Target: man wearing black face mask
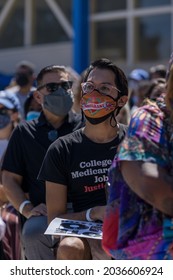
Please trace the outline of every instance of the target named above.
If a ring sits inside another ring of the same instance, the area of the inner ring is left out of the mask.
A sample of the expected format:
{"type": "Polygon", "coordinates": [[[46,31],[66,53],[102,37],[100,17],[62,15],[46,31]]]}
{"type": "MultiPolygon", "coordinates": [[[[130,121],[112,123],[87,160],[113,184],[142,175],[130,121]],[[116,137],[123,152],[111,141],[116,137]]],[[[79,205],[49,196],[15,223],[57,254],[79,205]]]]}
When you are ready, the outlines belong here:
{"type": "Polygon", "coordinates": [[[8,88],[8,91],[16,94],[20,102],[21,106],[20,110],[21,118],[24,119],[24,104],[26,100],[28,95],[31,91],[35,89],[33,85],[35,77],[34,71],[35,67],[31,62],[23,60],[24,61],[19,62],[16,67],[16,71],[14,79],[14,81],[16,84],[15,86],[8,88]]]}
{"type": "Polygon", "coordinates": [[[26,220],[23,227],[22,236],[25,253],[26,258],[35,260],[48,259],[54,259],[54,255],[52,239],[43,235],[47,225],[47,211],[45,203],[45,186],[43,182],[37,180],[37,176],[43,159],[50,144],[59,137],[74,131],[80,122],[81,118],[73,113],[71,109],[73,104],[73,94],[71,88],[72,85],[65,67],[56,65],[52,65],[46,67],[41,70],[37,77],[37,89],[34,93],[34,97],[42,107],[42,111],[39,118],[31,121],[20,123],[14,131],[12,136],[9,142],[2,166],[2,177],[4,188],[9,199],[13,205],[21,214],[26,220]]]}

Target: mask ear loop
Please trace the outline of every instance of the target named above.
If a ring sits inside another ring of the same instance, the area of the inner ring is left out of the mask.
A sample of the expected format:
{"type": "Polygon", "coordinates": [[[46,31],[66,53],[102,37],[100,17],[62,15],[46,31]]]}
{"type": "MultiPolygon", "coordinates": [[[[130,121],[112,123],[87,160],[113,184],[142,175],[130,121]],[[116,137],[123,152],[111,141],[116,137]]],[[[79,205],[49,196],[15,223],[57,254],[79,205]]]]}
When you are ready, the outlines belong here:
{"type": "Polygon", "coordinates": [[[114,128],[117,127],[117,121],[115,115],[118,115],[115,113],[116,109],[112,112],[110,120],[110,126],[114,128]],[[114,121],[114,125],[113,123],[114,121]]]}
{"type": "MultiPolygon", "coordinates": [[[[110,120],[110,126],[114,128],[117,127],[117,122],[116,117],[118,114],[120,110],[120,109],[118,106],[117,109],[116,107],[112,113],[110,120]],[[114,125],[113,123],[114,120],[114,125]]],[[[117,98],[112,98],[114,97],[108,96],[110,97],[116,102],[117,102],[120,96],[119,92],[117,98]]]]}

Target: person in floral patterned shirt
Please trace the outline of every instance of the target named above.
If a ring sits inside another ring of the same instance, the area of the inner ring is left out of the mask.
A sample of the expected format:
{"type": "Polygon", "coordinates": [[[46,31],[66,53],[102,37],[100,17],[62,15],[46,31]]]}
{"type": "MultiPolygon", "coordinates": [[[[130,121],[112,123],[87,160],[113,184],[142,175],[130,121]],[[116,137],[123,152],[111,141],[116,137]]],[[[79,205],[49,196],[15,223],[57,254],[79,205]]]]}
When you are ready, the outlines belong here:
{"type": "Polygon", "coordinates": [[[146,105],[136,110],[132,116],[126,137],[120,145],[119,150],[109,170],[109,177],[108,198],[105,217],[103,227],[103,236],[102,245],[105,251],[115,259],[143,260],[150,259],[154,260],[173,259],[173,231],[171,231],[173,218],[173,69],[172,65],[173,57],[172,53],[167,79],[167,86],[166,93],[161,95],[156,102],[149,101],[146,105]]]}

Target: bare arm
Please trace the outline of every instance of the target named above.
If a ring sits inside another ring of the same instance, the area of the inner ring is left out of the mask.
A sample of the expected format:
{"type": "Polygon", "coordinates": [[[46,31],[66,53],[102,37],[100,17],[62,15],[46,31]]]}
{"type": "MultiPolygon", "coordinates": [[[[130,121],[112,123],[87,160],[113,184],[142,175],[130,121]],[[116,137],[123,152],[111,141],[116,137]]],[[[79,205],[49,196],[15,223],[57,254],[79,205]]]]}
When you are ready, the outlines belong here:
{"type": "MultiPolygon", "coordinates": [[[[81,220],[86,220],[86,211],[79,212],[73,213],[67,213],[67,186],[55,183],[49,182],[47,180],[46,185],[46,202],[48,214],[48,223],[50,223],[55,217],[59,217],[68,219],[81,220]]],[[[90,217],[94,220],[103,219],[104,212],[105,208],[105,206],[98,206],[93,208],[90,214],[90,217]]]]}
{"type": "Polygon", "coordinates": [[[21,188],[23,177],[14,173],[13,173],[6,171],[2,171],[2,182],[5,193],[8,199],[17,210],[18,210],[21,203],[25,200],[26,200],[26,197],[22,189],[21,188]]]}
{"type": "Polygon", "coordinates": [[[147,162],[137,161],[139,162],[125,161],[121,161],[121,170],[124,178],[126,182],[133,191],[140,197],[157,209],[164,213],[173,217],[173,178],[167,174],[167,171],[156,164],[147,162]]]}
{"type": "MultiPolygon", "coordinates": [[[[22,183],[23,177],[17,174],[9,172],[4,170],[3,172],[2,170],[2,178],[3,188],[7,198],[11,203],[14,207],[15,209],[19,211],[19,207],[24,200],[28,199],[23,191],[21,187],[22,183]]],[[[22,214],[27,218],[28,218],[32,216],[45,215],[47,214],[47,210],[45,204],[41,204],[35,207],[31,204],[33,203],[29,203],[24,206],[22,214]]]]}
{"type": "Polygon", "coordinates": [[[50,223],[55,217],[59,217],[67,212],[67,188],[66,186],[50,182],[46,182],[46,201],[48,216],[48,223],[50,223]]]}

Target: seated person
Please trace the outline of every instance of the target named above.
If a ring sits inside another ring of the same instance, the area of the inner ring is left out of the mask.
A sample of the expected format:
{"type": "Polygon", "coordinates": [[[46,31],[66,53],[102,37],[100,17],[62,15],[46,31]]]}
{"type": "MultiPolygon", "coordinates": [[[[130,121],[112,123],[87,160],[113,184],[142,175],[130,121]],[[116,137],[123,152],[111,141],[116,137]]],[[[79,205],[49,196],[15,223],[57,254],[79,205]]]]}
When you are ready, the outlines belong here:
{"type": "Polygon", "coordinates": [[[39,117],[30,121],[22,121],[14,130],[8,144],[2,165],[2,178],[3,186],[10,202],[21,215],[24,219],[24,223],[21,236],[24,249],[25,257],[29,260],[33,260],[54,259],[54,245],[50,236],[45,236],[44,233],[47,226],[47,210],[45,202],[45,184],[37,180],[38,173],[44,157],[49,146],[54,141],[59,137],[74,131],[82,120],[71,110],[73,103],[73,93],[71,87],[72,85],[65,67],[57,65],[45,66],[38,74],[37,79],[37,89],[34,93],[34,97],[42,108],[41,113],[39,117]]]}
{"type": "MultiPolygon", "coordinates": [[[[20,231],[20,223],[18,213],[14,208],[9,202],[4,191],[2,183],[0,183],[0,200],[1,214],[2,218],[6,225],[6,230],[3,238],[2,239],[2,245],[5,259],[13,260],[17,260],[21,259],[21,254],[20,231]]],[[[13,93],[9,93],[6,89],[5,91],[0,91],[0,159],[2,160],[4,154],[10,137],[13,130],[20,120],[19,116],[19,112],[20,104],[18,99],[13,93]]]]}
{"type": "MultiPolygon", "coordinates": [[[[119,68],[108,59],[99,59],[92,63],[86,72],[83,83],[81,84],[82,88],[81,107],[86,119],[86,124],[84,128],[79,129],[74,132],[60,138],[51,144],[45,158],[39,175],[39,179],[46,182],[46,202],[48,213],[48,220],[49,224],[55,217],[86,221],[103,221],[105,209],[106,199],[105,186],[108,178],[107,171],[110,166],[119,144],[124,137],[126,129],[125,125],[117,123],[116,116],[127,101],[128,89],[127,84],[127,80],[122,70],[119,68]],[[69,197],[72,202],[74,213],[67,213],[67,203],[69,197]]],[[[66,237],[60,240],[56,257],[61,260],[86,259],[111,259],[105,253],[101,246],[101,241],[96,239],[73,237],[66,237]]]]}

